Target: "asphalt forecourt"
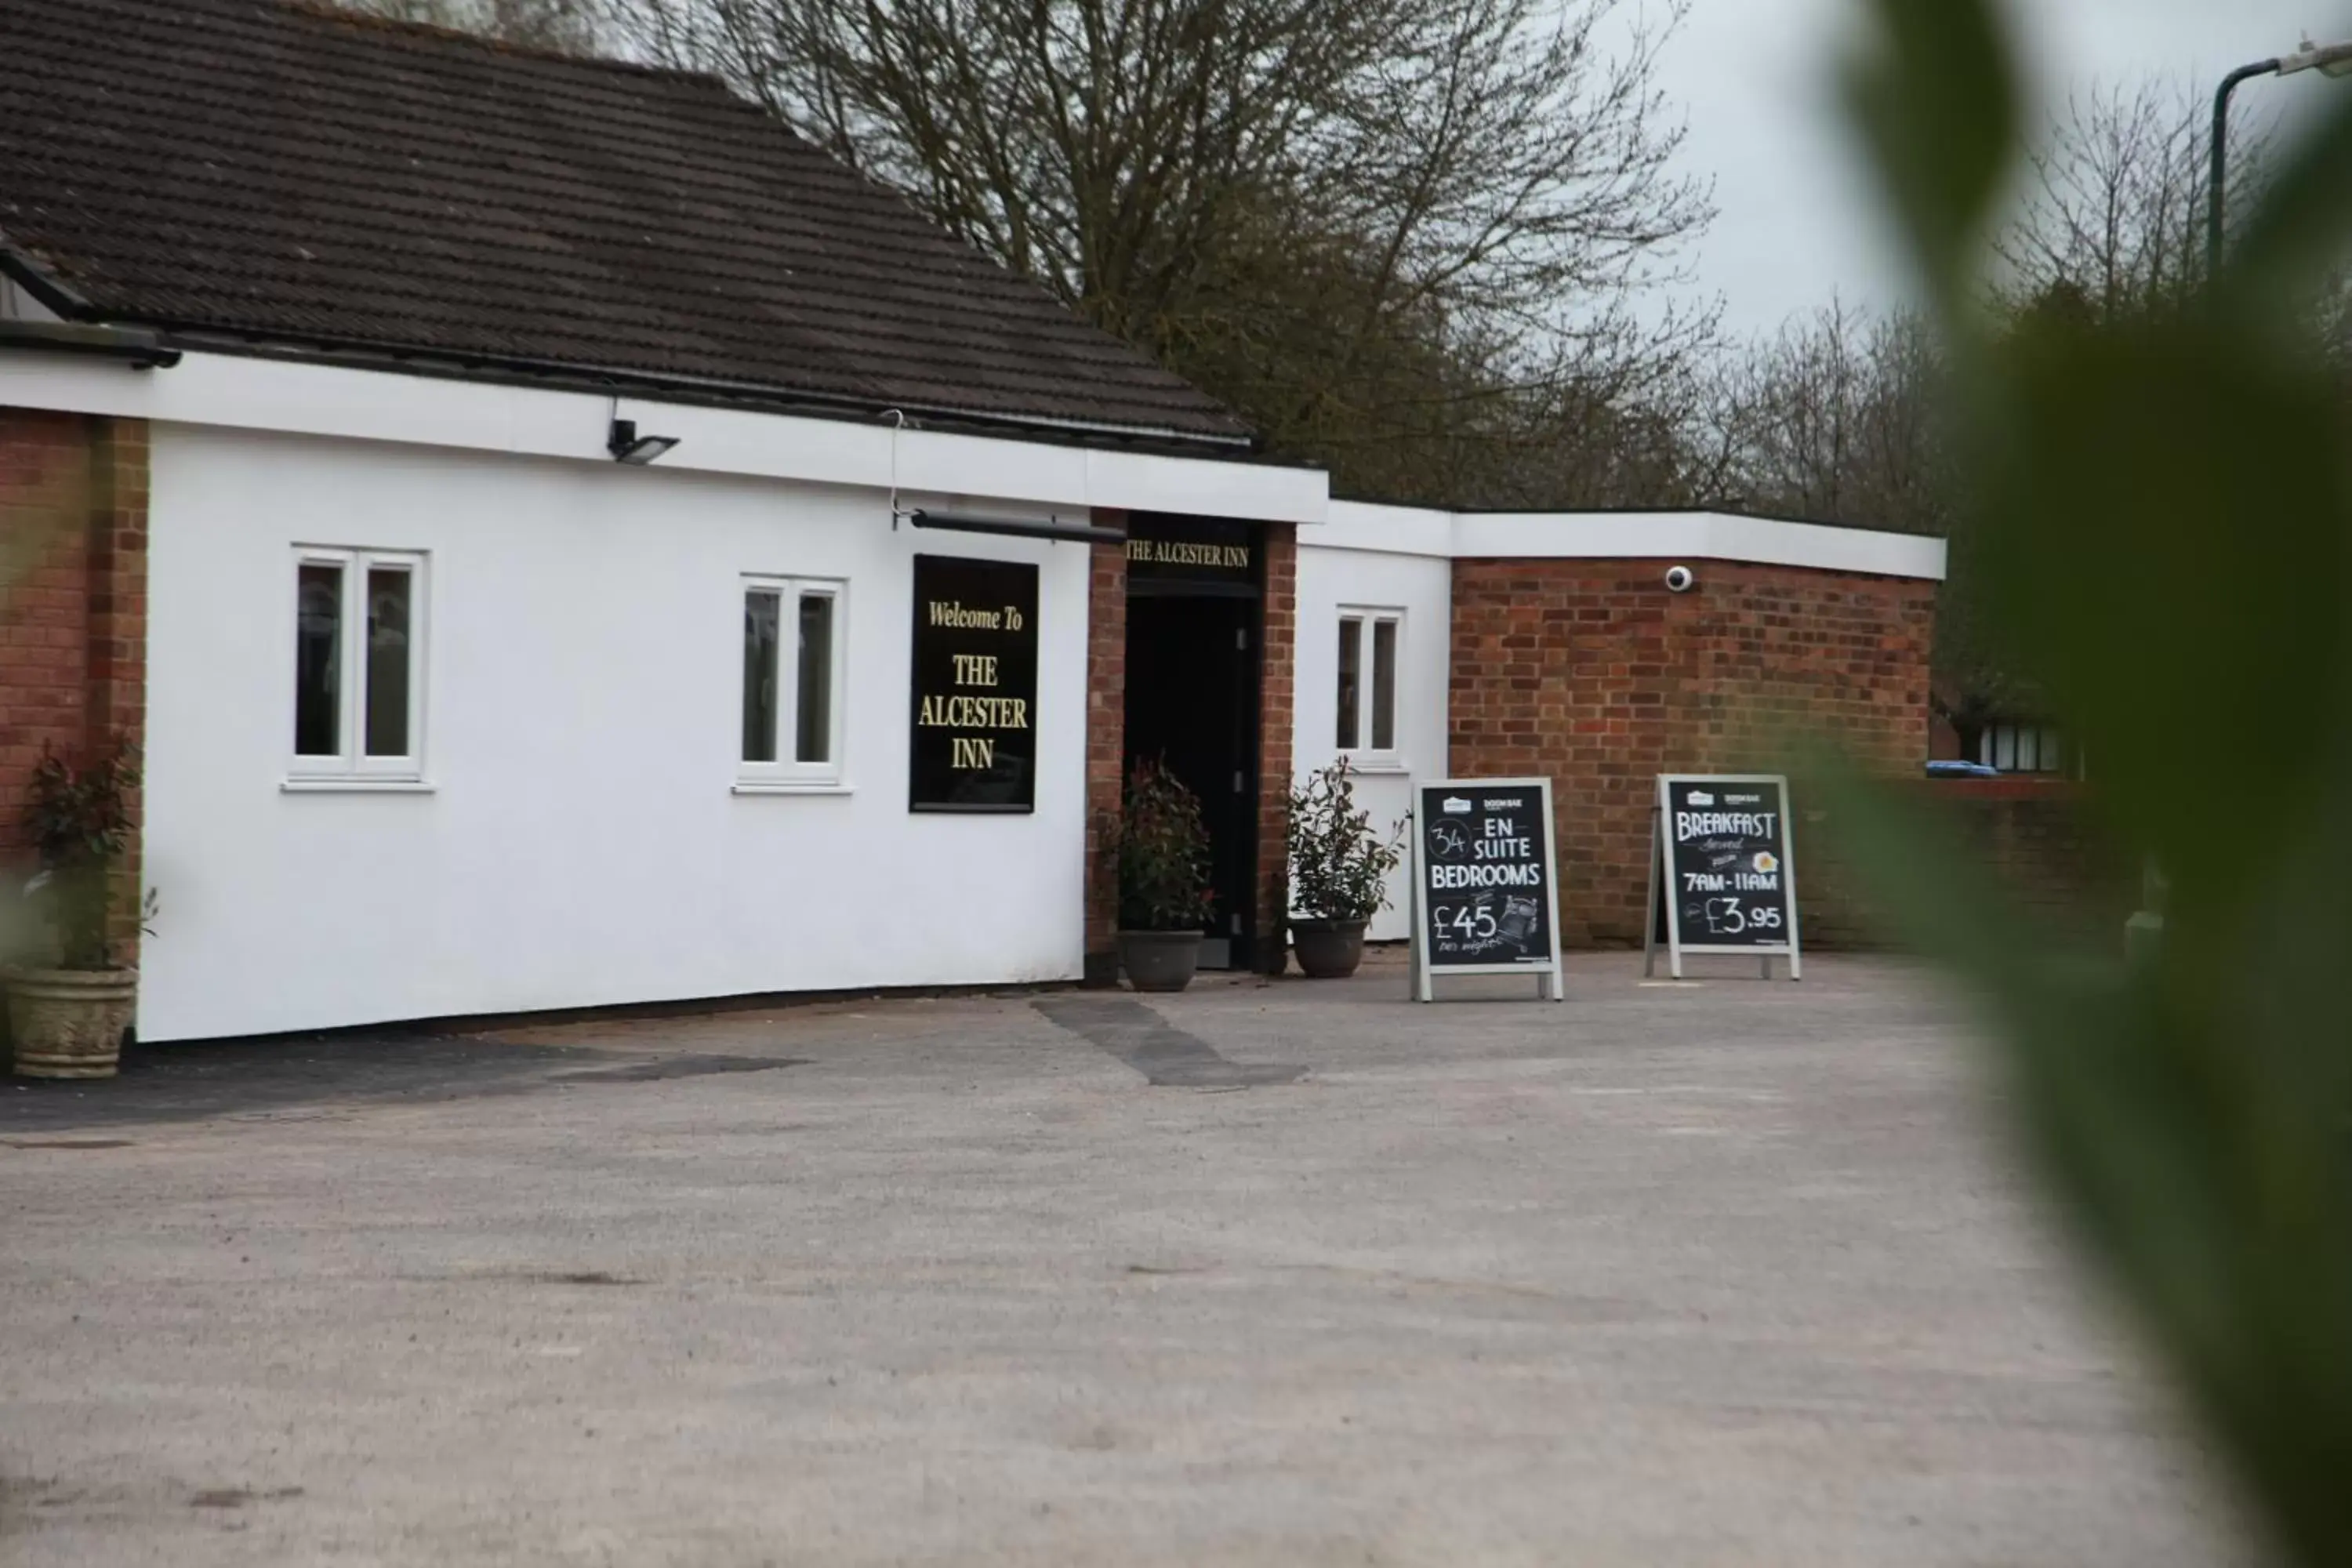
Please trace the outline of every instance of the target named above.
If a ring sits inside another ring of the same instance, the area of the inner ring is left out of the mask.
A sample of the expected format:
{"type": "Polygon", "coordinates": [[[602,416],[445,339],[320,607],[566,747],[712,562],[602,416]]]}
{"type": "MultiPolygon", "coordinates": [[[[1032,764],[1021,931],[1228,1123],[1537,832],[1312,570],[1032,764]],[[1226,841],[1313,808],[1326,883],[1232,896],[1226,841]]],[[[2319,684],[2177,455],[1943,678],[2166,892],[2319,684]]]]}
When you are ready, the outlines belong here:
{"type": "Polygon", "coordinates": [[[11,1563],[1401,1563],[2206,1564],[2250,1560],[2165,1403],[2079,1292],[1990,1116],[1963,1012],[1907,964],[1806,952],[1803,982],[1763,981],[1753,960],[1692,954],[1684,984],[1641,982],[1641,954],[1570,957],[1563,1005],[1535,1005],[1536,975],[1455,978],[1445,1006],[1411,1005],[1402,959],[1384,952],[1347,983],[1211,979],[1176,998],[1069,992],[843,1004],[310,1047],[228,1047],[76,1092],[7,1091],[0,1149],[11,1222],[0,1261],[0,1533],[11,1563]]]}

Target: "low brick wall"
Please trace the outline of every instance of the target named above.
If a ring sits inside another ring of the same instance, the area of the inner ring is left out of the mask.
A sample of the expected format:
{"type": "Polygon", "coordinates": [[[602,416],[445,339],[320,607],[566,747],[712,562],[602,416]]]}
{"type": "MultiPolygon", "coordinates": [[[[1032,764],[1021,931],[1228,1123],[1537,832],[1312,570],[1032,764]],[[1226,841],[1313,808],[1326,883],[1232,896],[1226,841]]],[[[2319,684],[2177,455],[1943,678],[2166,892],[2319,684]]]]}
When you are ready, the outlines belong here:
{"type": "MultiPolygon", "coordinates": [[[[2000,778],[1922,781],[1916,787],[1924,798],[1956,824],[1964,847],[1991,869],[2021,911],[2054,936],[2095,951],[2120,950],[2123,923],[2138,901],[2139,875],[2128,858],[2102,844],[2086,819],[2082,786],[2060,779],[2000,778]]],[[[1816,813],[1804,813],[1800,868],[1804,939],[1809,946],[1874,949],[1894,946],[1895,936],[1859,889],[1858,880],[1843,858],[1833,825],[1816,813]]]]}

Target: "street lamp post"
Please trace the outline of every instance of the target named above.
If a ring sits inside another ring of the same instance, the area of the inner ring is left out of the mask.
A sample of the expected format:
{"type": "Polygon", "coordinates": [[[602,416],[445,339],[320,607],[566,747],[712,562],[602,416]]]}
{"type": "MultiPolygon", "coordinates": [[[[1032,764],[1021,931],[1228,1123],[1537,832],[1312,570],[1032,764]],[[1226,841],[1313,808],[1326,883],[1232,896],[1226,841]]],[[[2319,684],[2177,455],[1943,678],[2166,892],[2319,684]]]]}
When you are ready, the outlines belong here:
{"type": "Polygon", "coordinates": [[[2226,197],[2225,184],[2229,112],[2233,93],[2242,83],[2253,78],[2269,75],[2284,76],[2315,68],[2332,78],[2352,74],[2352,43],[2318,47],[2306,42],[2293,54],[2244,65],[2226,75],[2214,96],[2209,178],[2208,239],[2209,279],[2219,275],[2223,252],[2226,197]]]}

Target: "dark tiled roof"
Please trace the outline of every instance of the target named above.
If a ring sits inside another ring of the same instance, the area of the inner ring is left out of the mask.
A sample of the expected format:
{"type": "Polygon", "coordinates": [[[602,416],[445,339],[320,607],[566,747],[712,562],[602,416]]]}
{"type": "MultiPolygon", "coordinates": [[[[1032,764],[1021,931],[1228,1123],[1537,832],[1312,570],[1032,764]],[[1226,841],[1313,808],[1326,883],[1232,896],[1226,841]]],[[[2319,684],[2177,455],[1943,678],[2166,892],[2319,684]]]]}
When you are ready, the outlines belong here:
{"type": "Polygon", "coordinates": [[[0,0],[0,239],[110,320],[302,343],[541,362],[987,418],[1045,419],[1229,439],[1246,431],[1223,406],[975,252],[708,78],[529,54],[453,35],[363,21],[278,0],[0,0]]]}

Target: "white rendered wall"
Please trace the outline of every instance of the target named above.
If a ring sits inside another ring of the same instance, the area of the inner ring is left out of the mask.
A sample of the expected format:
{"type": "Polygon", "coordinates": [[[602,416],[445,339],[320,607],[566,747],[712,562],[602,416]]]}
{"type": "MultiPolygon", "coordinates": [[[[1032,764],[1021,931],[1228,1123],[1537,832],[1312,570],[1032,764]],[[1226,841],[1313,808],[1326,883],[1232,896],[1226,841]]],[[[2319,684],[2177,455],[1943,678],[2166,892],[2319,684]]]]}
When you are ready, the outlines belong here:
{"type": "MultiPolygon", "coordinates": [[[[1297,569],[1294,765],[1300,779],[1338,757],[1338,626],[1343,608],[1402,609],[1404,616],[1400,641],[1397,719],[1398,768],[1390,773],[1360,773],[1355,781],[1357,796],[1383,832],[1402,818],[1409,807],[1411,777],[1444,777],[1447,760],[1447,694],[1452,562],[1441,556],[1349,547],[1349,541],[1364,536],[1336,519],[1325,528],[1302,528],[1297,569]]],[[[1402,866],[1390,879],[1391,907],[1374,920],[1369,934],[1376,940],[1402,940],[1410,934],[1410,882],[1402,866]]],[[[1399,542],[1382,534],[1374,536],[1383,544],[1399,542]]],[[[1370,680],[1369,648],[1363,679],[1370,680]]]]}
{"type": "Polygon", "coordinates": [[[791,990],[1068,979],[1081,967],[1087,549],[1081,545],[891,529],[882,491],[397,445],[162,425],[153,430],[145,866],[163,913],[142,952],[140,1033],[157,1041],[436,1016],[791,990]],[[1040,563],[1037,812],[1023,816],[917,816],[906,805],[911,558],[916,552],[1040,563]],[[291,727],[295,543],[428,551],[425,773],[431,794],[284,793],[291,727]],[[741,574],[846,578],[845,795],[734,795],[740,724],[741,574]]]}

